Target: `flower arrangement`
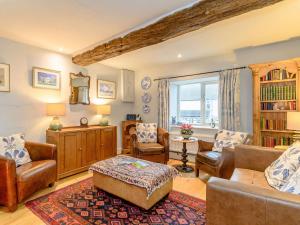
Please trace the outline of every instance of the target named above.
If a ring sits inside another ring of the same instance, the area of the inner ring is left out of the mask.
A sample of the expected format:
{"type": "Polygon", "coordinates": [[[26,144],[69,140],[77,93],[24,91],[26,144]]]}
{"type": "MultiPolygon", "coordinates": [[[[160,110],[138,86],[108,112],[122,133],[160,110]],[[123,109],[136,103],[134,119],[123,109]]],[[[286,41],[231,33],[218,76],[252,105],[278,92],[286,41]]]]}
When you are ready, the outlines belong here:
{"type": "Polygon", "coordinates": [[[188,139],[192,136],[193,132],[192,128],[193,128],[191,124],[183,124],[180,126],[180,130],[182,131],[180,131],[182,136],[184,139],[188,139]]]}

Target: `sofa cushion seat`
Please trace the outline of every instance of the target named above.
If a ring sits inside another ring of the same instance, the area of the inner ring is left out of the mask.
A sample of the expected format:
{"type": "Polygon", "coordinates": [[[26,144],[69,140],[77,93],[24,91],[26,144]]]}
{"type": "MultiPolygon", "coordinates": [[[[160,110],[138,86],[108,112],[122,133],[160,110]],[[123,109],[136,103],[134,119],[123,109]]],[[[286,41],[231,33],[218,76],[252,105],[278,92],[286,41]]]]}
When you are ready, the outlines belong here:
{"type": "Polygon", "coordinates": [[[232,181],[250,185],[254,185],[254,186],[271,190],[275,190],[275,189],[271,187],[268,183],[266,178],[265,177],[264,172],[257,171],[253,170],[237,168],[234,171],[232,176],[230,180],[232,181]]]}
{"type": "Polygon", "coordinates": [[[136,146],[142,154],[161,154],[164,150],[164,146],[163,146],[158,143],[137,143],[137,146],[136,146]]]}
{"type": "Polygon", "coordinates": [[[218,165],[220,160],[221,160],[222,153],[213,151],[202,151],[204,152],[199,152],[198,151],[196,160],[201,163],[204,163],[210,165],[216,166],[218,165]]]}
{"type": "Polygon", "coordinates": [[[36,191],[42,188],[46,187],[54,180],[56,180],[56,161],[54,160],[42,160],[40,161],[33,161],[29,163],[25,164],[21,166],[16,169],[17,179],[17,184],[18,200],[19,202],[23,200],[32,194],[36,191]]]}

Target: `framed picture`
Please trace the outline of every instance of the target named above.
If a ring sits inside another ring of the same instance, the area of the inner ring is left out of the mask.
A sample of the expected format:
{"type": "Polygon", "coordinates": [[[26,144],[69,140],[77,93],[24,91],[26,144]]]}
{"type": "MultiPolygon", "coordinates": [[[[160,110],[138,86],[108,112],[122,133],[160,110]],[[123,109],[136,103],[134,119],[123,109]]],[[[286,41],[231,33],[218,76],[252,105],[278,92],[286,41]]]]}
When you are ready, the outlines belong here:
{"type": "Polygon", "coordinates": [[[61,72],[59,71],[51,70],[42,68],[34,67],[33,70],[33,87],[38,88],[51,89],[56,90],[60,90],[61,74],[61,72]]]}
{"type": "Polygon", "coordinates": [[[10,65],[8,64],[0,63],[0,92],[10,92],[10,65]]]}
{"type": "Polygon", "coordinates": [[[97,83],[97,97],[100,98],[111,99],[115,99],[116,97],[116,84],[115,82],[100,80],[98,78],[97,83]]]}

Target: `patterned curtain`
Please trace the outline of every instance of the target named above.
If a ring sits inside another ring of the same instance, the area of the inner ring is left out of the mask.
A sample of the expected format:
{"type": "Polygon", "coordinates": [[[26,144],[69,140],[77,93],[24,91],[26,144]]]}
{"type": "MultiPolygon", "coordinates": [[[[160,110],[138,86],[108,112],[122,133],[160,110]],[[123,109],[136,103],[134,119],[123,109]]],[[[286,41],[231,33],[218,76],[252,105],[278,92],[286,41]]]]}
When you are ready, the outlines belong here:
{"type": "Polygon", "coordinates": [[[163,128],[167,130],[169,129],[169,80],[160,80],[158,84],[158,95],[159,99],[158,116],[159,119],[158,123],[159,127],[163,128]]]}
{"type": "Polygon", "coordinates": [[[240,70],[228,70],[220,72],[219,98],[220,120],[220,129],[224,129],[234,131],[240,131],[240,70]]]}

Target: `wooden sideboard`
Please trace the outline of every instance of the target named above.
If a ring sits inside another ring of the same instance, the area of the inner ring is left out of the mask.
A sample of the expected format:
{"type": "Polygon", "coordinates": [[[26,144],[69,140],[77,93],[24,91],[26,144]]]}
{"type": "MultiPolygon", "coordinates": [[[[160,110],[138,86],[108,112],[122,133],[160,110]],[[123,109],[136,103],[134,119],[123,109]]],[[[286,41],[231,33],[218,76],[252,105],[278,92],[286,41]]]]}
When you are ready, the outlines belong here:
{"type": "Polygon", "coordinates": [[[112,157],[117,155],[117,126],[90,126],[85,128],[79,127],[64,127],[61,131],[57,131],[47,130],[46,135],[46,139],[47,143],[55,144],[57,147],[57,159],[58,171],[57,171],[59,179],[65,177],[84,171],[88,169],[90,165],[98,161],[112,157]]]}

